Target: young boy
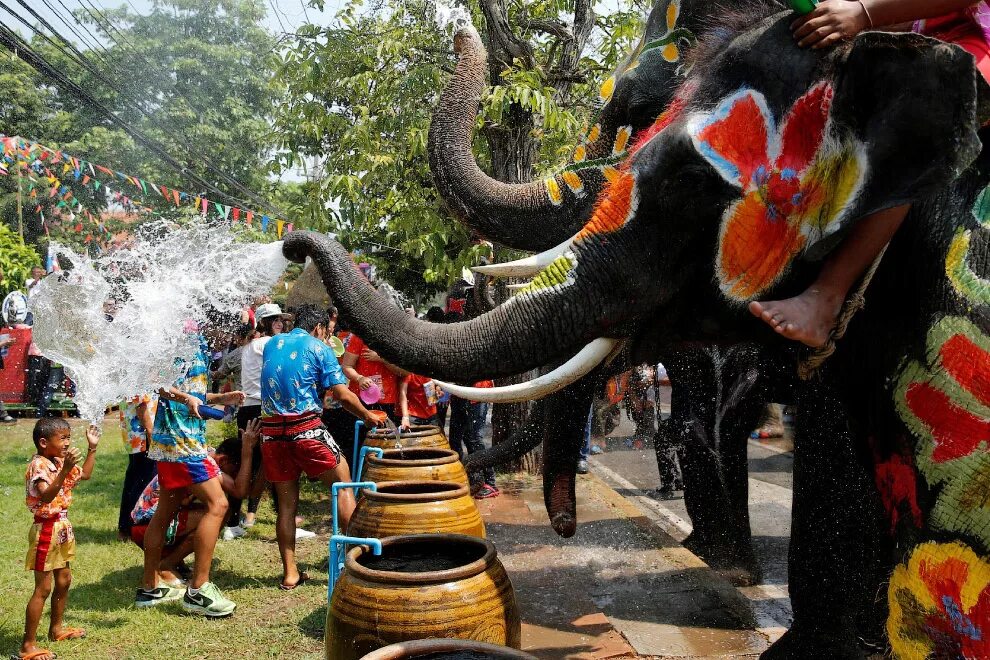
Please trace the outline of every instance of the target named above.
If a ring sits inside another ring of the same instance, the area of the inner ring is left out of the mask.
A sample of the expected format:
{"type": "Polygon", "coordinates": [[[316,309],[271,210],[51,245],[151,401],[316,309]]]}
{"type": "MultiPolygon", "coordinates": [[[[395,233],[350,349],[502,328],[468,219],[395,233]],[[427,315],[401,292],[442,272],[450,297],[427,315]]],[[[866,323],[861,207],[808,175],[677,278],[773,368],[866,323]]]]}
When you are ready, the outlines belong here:
{"type": "Polygon", "coordinates": [[[89,480],[93,471],[100,434],[96,427],[90,426],[86,434],[88,449],[85,459],[80,467],[80,451],[70,445],[70,425],[62,418],[46,418],[38,421],[33,429],[33,439],[37,452],[30,462],[25,475],[26,505],[35,518],[29,533],[29,547],[24,568],[35,571],[35,589],[26,609],[24,637],[18,658],[35,660],[52,660],[56,654],[37,646],[36,634],[46,600],[53,590],[54,573],[54,594],[51,601],[51,618],[48,636],[52,642],[85,637],[85,629],[62,626],[71,578],[70,562],[75,559],[75,542],[72,527],[66,514],[72,501],[72,490],[80,480],[89,480]]]}
{"type": "MultiPolygon", "coordinates": [[[[142,606],[176,599],[173,589],[158,585],[159,569],[167,528],[178,513],[183,500],[191,492],[206,508],[194,534],[195,565],[192,578],[183,597],[182,607],[187,611],[210,617],[223,617],[232,614],[237,605],[228,599],[209,581],[210,567],[218,536],[226,516],[228,505],[221,485],[219,468],[207,450],[205,422],[199,413],[199,406],[205,403],[241,405],[244,393],[238,391],[221,394],[209,393],[208,380],[209,348],[203,336],[198,336],[199,349],[186,366],[186,372],[173,386],[159,391],[159,402],[148,456],[157,462],[158,476],[161,488],[158,506],[148,526],[144,539],[145,550],[143,587],[138,590],[135,605],[142,606]]],[[[198,328],[190,324],[189,333],[198,332],[198,328]]]]}

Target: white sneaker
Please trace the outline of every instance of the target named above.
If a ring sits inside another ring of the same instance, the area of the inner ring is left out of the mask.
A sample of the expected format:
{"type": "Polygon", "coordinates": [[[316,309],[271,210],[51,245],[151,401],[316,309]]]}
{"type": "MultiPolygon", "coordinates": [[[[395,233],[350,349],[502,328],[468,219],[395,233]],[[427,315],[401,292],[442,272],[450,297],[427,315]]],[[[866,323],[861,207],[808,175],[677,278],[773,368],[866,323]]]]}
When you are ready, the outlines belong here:
{"type": "Polygon", "coordinates": [[[295,535],[296,540],[302,540],[307,539],[314,538],[318,535],[313,532],[300,528],[296,528],[295,535]]]}
{"type": "Polygon", "coordinates": [[[235,526],[231,527],[225,527],[222,534],[222,538],[224,541],[228,541],[240,538],[246,535],[246,531],[240,526],[235,526]]]}

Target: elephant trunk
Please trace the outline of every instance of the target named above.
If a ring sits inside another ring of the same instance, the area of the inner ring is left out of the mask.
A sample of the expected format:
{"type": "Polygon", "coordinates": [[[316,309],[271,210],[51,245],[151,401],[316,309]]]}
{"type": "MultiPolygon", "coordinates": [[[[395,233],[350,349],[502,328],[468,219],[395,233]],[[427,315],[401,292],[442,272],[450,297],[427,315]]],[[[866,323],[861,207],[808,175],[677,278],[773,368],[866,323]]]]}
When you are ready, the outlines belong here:
{"type": "Polygon", "coordinates": [[[455,72],[442,94],[431,123],[428,148],[431,169],[438,190],[452,213],[462,222],[489,240],[518,249],[537,252],[545,250],[568,239],[578,231],[589,216],[597,194],[603,186],[604,178],[599,170],[591,169],[565,173],[546,180],[522,184],[508,184],[490,177],[480,169],[471,150],[473,133],[481,97],[486,85],[487,54],[477,32],[469,26],[458,31],[453,40],[459,59],[455,72]]]}
{"type": "Polygon", "coordinates": [[[334,240],[318,233],[298,231],[288,234],[283,245],[283,252],[288,259],[299,262],[311,257],[342,316],[352,329],[387,360],[413,372],[432,377],[465,382],[514,375],[556,360],[563,360],[602,333],[598,316],[588,310],[604,310],[607,306],[602,294],[586,283],[576,283],[562,287],[550,286],[512,300],[475,319],[456,324],[433,324],[412,318],[378,293],[357,269],[346,250],[334,240]]]}

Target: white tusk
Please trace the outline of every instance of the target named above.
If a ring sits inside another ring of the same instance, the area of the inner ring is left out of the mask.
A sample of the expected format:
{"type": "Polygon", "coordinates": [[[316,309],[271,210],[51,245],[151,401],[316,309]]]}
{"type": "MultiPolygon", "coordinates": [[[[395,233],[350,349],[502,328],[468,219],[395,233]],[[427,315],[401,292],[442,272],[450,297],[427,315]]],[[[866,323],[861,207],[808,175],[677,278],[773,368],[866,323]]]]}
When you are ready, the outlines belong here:
{"type": "Polygon", "coordinates": [[[609,338],[598,338],[588,344],[572,358],[551,372],[524,383],[492,388],[480,388],[468,387],[437,381],[433,381],[445,391],[455,396],[472,401],[496,403],[508,403],[540,399],[561,389],[583,377],[609,356],[620,343],[620,340],[609,338]]]}
{"type": "Polygon", "coordinates": [[[494,277],[530,277],[537,274],[552,263],[570,249],[573,241],[573,237],[557,246],[543,252],[515,261],[472,267],[473,271],[494,277]]]}
{"type": "Polygon", "coordinates": [[[511,284],[506,286],[507,290],[514,293],[520,290],[525,288],[531,284],[530,282],[525,282],[527,283],[511,284]]]}

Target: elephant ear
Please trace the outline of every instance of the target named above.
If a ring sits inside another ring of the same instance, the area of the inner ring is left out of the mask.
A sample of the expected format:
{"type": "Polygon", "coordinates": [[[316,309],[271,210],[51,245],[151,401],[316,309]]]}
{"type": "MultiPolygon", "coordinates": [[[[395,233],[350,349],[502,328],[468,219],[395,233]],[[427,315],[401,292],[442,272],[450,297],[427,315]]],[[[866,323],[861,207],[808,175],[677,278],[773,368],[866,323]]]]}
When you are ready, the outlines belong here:
{"type": "Polygon", "coordinates": [[[977,132],[977,87],[979,74],[970,55],[958,47],[919,35],[871,32],[858,37],[841,61],[833,107],[833,118],[847,126],[865,146],[869,175],[857,208],[856,217],[879,210],[925,198],[941,190],[964,171],[980,153],[981,145],[977,132]]]}

